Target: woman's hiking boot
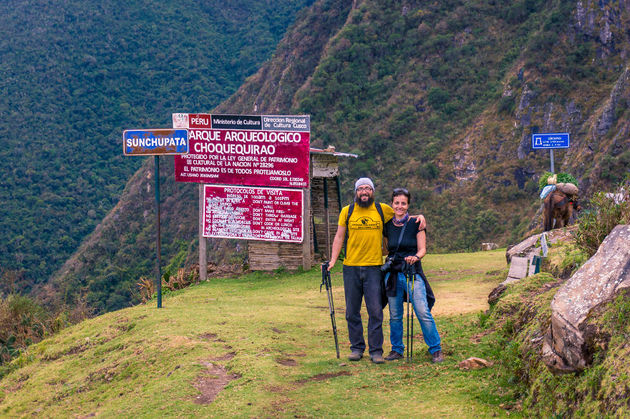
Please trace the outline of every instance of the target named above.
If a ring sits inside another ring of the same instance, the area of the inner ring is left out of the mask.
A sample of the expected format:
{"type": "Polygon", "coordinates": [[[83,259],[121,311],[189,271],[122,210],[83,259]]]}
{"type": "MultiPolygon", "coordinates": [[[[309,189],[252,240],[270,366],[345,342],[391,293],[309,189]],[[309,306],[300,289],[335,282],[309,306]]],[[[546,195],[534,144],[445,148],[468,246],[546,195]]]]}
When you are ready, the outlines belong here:
{"type": "Polygon", "coordinates": [[[439,350],[432,354],[432,362],[435,363],[440,363],[444,361],[444,358],[441,350],[439,350]]]}
{"type": "Polygon", "coordinates": [[[401,359],[404,357],[403,355],[395,351],[391,351],[384,359],[388,361],[391,361],[401,359]]]}

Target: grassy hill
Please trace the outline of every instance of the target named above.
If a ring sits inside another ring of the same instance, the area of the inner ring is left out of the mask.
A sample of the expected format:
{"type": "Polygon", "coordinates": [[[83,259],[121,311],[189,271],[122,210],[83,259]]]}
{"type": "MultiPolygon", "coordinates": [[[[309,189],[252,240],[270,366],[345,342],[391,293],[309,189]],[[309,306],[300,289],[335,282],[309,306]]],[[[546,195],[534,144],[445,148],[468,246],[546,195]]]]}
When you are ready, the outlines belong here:
{"type": "MultiPolygon", "coordinates": [[[[250,273],[242,276],[216,279],[164,296],[163,308],[157,309],[154,302],[109,313],[82,322],[23,350],[18,358],[0,368],[0,414],[4,417],[42,416],[53,417],[158,417],[396,417],[400,416],[463,417],[625,417],[627,412],[627,378],[630,373],[627,337],[630,332],[630,301],[627,290],[589,313],[589,326],[598,330],[591,363],[582,372],[554,375],[543,364],[541,346],[551,320],[551,302],[560,286],[588,257],[585,249],[577,249],[570,231],[583,243],[585,236],[595,236],[604,223],[591,218],[589,226],[565,231],[564,240],[552,246],[539,274],[508,284],[488,308],[488,293],[506,278],[505,250],[459,254],[428,254],[422,262],[437,298],[433,312],[442,340],[445,363],[432,365],[416,323],[413,362],[397,361],[374,366],[367,358],[355,363],[344,360],[348,350],[341,272],[334,270],[332,279],[342,359],[336,359],[326,295],[318,290],[321,280],[319,269],[296,273],[250,273]],[[459,362],[470,357],[480,357],[492,363],[488,368],[472,370],[461,369],[459,362]]],[[[388,313],[386,309],[383,333],[388,334],[388,313]]],[[[386,338],[384,350],[390,349],[386,338]]]]}
{"type": "MultiPolygon", "coordinates": [[[[470,356],[491,358],[495,348],[477,335],[479,312],[487,308],[486,295],[505,275],[504,250],[472,254],[427,255],[424,268],[438,298],[434,311],[447,360],[441,365],[432,365],[416,322],[415,352],[412,364],[399,361],[375,366],[367,359],[354,363],[336,359],[326,295],[319,292],[321,276],[317,269],[297,274],[278,273],[272,274],[255,273],[236,278],[217,279],[165,296],[162,309],[157,309],[154,301],[87,320],[33,346],[4,370],[5,375],[0,384],[0,414],[4,416],[45,415],[49,417],[87,416],[112,417],[198,416],[211,417],[335,417],[400,416],[412,411],[414,415],[472,417],[507,416],[515,401],[510,385],[498,378],[495,370],[462,371],[457,367],[458,362],[470,356]]],[[[335,271],[332,278],[342,357],[348,352],[341,274],[335,271]]]]}
{"type": "Polygon", "coordinates": [[[45,2],[28,0],[8,0],[0,3],[0,141],[0,201],[3,207],[0,222],[0,275],[7,271],[17,272],[18,279],[13,285],[20,291],[29,291],[34,284],[46,282],[117,203],[129,178],[140,168],[144,159],[122,157],[121,138],[123,129],[169,127],[172,112],[208,111],[232,94],[267,59],[300,9],[309,4],[309,0],[249,1],[195,1],[127,2],[118,0],[45,2]]]}

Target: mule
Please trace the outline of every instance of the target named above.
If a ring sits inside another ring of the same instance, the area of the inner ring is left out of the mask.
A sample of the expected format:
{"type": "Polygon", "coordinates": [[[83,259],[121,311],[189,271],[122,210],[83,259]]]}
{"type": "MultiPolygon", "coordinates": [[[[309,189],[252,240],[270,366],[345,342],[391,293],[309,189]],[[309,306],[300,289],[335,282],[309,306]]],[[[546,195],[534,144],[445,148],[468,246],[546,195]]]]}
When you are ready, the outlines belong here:
{"type": "Polygon", "coordinates": [[[555,228],[561,228],[567,226],[572,219],[575,206],[574,200],[566,194],[558,190],[555,190],[544,199],[543,216],[543,223],[544,231],[549,231],[555,228]]]}

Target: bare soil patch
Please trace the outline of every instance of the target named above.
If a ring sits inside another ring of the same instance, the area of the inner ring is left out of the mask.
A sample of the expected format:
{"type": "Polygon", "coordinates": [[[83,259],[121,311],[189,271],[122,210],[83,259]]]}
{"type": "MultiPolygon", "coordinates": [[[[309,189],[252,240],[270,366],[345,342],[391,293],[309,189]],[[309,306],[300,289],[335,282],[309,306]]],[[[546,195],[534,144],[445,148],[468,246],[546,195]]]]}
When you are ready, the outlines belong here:
{"type": "Polygon", "coordinates": [[[59,359],[64,356],[78,354],[85,351],[90,348],[91,345],[90,342],[85,342],[78,345],[73,346],[66,351],[54,354],[49,354],[44,356],[43,359],[46,361],[54,361],[59,359]]]}
{"type": "Polygon", "coordinates": [[[199,337],[201,340],[217,342],[225,342],[223,339],[219,338],[217,334],[208,332],[200,335],[199,336],[199,337]]]}
{"type": "Polygon", "coordinates": [[[213,361],[228,361],[234,358],[236,354],[235,352],[230,352],[223,355],[216,357],[210,359],[213,361]]]}
{"type": "Polygon", "coordinates": [[[282,357],[280,358],[276,358],[276,362],[281,365],[288,366],[296,366],[298,365],[297,361],[291,358],[286,357],[282,357]]]}
{"type": "Polygon", "coordinates": [[[303,357],[307,356],[307,354],[303,352],[298,352],[294,353],[286,353],[285,355],[288,357],[303,357]]]}
{"type": "Polygon", "coordinates": [[[302,379],[296,381],[296,383],[302,384],[310,382],[324,381],[333,378],[341,376],[348,376],[353,375],[348,371],[340,371],[333,373],[323,373],[315,375],[314,376],[302,379]]]}
{"type": "Polygon", "coordinates": [[[114,365],[104,367],[96,371],[89,374],[87,379],[88,383],[97,382],[111,382],[118,372],[117,369],[119,363],[112,364],[114,365]]]}
{"type": "Polygon", "coordinates": [[[195,381],[194,386],[200,393],[193,401],[197,404],[208,404],[212,403],[220,392],[233,380],[240,378],[239,374],[230,374],[225,367],[208,362],[202,362],[202,365],[206,366],[207,370],[200,375],[195,381]]]}

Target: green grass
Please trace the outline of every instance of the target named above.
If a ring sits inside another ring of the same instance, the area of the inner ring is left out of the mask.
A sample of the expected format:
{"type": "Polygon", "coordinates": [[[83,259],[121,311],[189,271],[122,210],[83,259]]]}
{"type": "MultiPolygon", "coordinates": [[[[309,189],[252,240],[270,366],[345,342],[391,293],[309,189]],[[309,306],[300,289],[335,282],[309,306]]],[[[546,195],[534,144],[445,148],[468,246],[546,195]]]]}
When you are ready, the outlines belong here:
{"type": "MultiPolygon", "coordinates": [[[[502,408],[513,404],[508,391],[498,386],[493,368],[475,371],[461,371],[456,364],[470,356],[490,357],[492,342],[472,338],[481,331],[478,325],[479,312],[487,307],[487,292],[502,280],[500,273],[505,267],[504,250],[490,252],[454,255],[428,255],[425,259],[426,272],[437,296],[435,311],[446,359],[442,365],[432,365],[416,323],[415,353],[412,364],[399,361],[374,366],[367,358],[353,364],[345,360],[349,346],[344,315],[343,291],[340,272],[332,274],[342,360],[336,359],[326,294],[318,292],[321,276],[317,269],[297,274],[284,273],[274,274],[253,273],[238,278],[218,279],[164,297],[162,310],[155,307],[155,302],[111,313],[83,322],[33,346],[13,363],[14,370],[0,381],[0,416],[43,415],[53,417],[96,415],[100,417],[227,417],[390,417],[428,415],[435,417],[474,417],[515,415],[502,408]],[[196,397],[200,394],[194,385],[203,377],[212,382],[207,368],[210,363],[237,375],[211,404],[195,404],[196,397]]],[[[384,324],[386,336],[385,351],[389,351],[387,309],[384,324]]]]}

